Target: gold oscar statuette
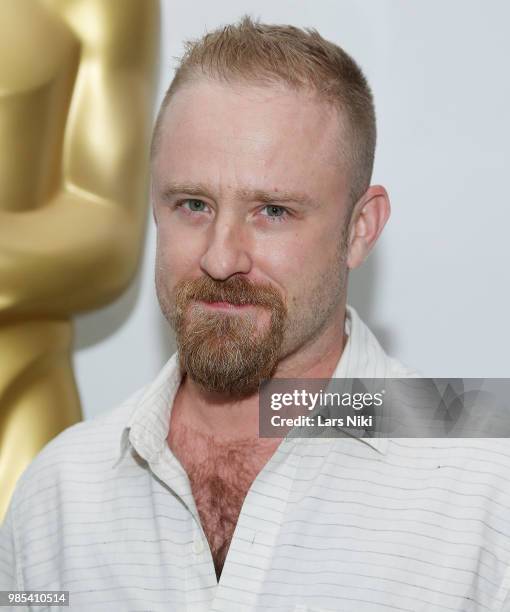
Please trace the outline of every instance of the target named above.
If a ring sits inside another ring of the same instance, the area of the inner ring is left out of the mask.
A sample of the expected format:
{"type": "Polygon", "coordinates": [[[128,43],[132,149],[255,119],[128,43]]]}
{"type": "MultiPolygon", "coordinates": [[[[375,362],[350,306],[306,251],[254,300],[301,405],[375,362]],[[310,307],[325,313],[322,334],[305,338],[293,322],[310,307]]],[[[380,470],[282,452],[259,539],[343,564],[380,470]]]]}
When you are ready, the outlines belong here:
{"type": "Polygon", "coordinates": [[[134,277],[141,254],[147,211],[147,163],[159,50],[159,5],[157,0],[0,0],[0,522],[4,515],[17,478],[43,446],[61,431],[82,418],[71,362],[73,314],[101,307],[120,295],[134,277]]]}

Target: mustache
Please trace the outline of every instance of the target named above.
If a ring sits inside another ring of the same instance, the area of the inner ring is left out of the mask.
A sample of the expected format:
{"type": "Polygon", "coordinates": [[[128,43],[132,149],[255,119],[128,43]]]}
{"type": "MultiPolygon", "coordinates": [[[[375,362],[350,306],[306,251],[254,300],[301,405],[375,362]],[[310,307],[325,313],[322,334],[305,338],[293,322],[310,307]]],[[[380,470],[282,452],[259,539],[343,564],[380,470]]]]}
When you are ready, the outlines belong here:
{"type": "Polygon", "coordinates": [[[278,290],[269,284],[256,284],[241,276],[233,277],[223,281],[218,281],[206,276],[196,279],[180,281],[175,288],[175,295],[177,303],[188,303],[193,300],[197,300],[209,302],[226,302],[236,305],[252,304],[261,306],[272,307],[276,304],[283,304],[284,300],[278,290]]]}

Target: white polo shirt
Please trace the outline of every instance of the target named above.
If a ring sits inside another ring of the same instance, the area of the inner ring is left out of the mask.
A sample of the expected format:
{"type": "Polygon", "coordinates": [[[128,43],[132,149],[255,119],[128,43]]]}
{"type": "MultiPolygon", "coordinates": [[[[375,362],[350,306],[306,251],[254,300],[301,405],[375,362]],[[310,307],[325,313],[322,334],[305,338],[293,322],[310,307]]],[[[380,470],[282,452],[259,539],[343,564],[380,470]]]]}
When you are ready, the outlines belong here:
{"type": "MultiPolygon", "coordinates": [[[[253,483],[244,502],[219,583],[187,477],[166,443],[173,399],[180,382],[175,354],[153,382],[111,413],[69,428],[46,446],[23,475],[17,487],[0,538],[0,590],[69,590],[71,610],[160,611],[314,611],[371,612],[510,611],[510,442],[504,439],[285,439],[253,483]]],[[[333,377],[406,377],[414,374],[387,356],[353,309],[348,309],[346,328],[349,338],[333,377]]]]}

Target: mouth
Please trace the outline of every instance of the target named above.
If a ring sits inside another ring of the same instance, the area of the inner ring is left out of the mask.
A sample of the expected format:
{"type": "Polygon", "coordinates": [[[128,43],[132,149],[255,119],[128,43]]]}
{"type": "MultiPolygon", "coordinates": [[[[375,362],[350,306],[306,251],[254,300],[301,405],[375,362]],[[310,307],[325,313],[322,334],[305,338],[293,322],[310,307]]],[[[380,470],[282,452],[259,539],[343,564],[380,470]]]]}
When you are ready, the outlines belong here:
{"type": "Polygon", "coordinates": [[[200,304],[210,309],[229,311],[238,311],[245,310],[256,306],[253,304],[233,304],[229,302],[207,302],[201,300],[200,304]]]}

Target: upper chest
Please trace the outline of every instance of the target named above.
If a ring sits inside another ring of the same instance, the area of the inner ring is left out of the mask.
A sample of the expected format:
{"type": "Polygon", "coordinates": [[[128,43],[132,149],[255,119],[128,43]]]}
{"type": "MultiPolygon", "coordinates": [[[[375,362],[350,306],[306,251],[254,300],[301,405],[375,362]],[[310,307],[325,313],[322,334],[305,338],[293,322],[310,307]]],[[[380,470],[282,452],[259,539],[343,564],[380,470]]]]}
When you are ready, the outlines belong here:
{"type": "Polygon", "coordinates": [[[169,439],[171,449],[182,465],[188,476],[192,489],[199,499],[204,500],[214,496],[227,496],[232,500],[245,496],[253,481],[275,450],[258,446],[256,441],[245,441],[229,443],[219,442],[210,436],[198,434],[182,426],[174,429],[169,439]]]}
{"type": "Polygon", "coordinates": [[[171,429],[169,440],[170,448],[182,465],[188,476],[195,503],[203,521],[214,524],[228,518],[231,522],[238,515],[251,486],[274,452],[277,445],[273,440],[269,444],[255,440],[244,440],[236,442],[221,442],[208,435],[201,435],[189,429],[183,423],[171,429]]]}

